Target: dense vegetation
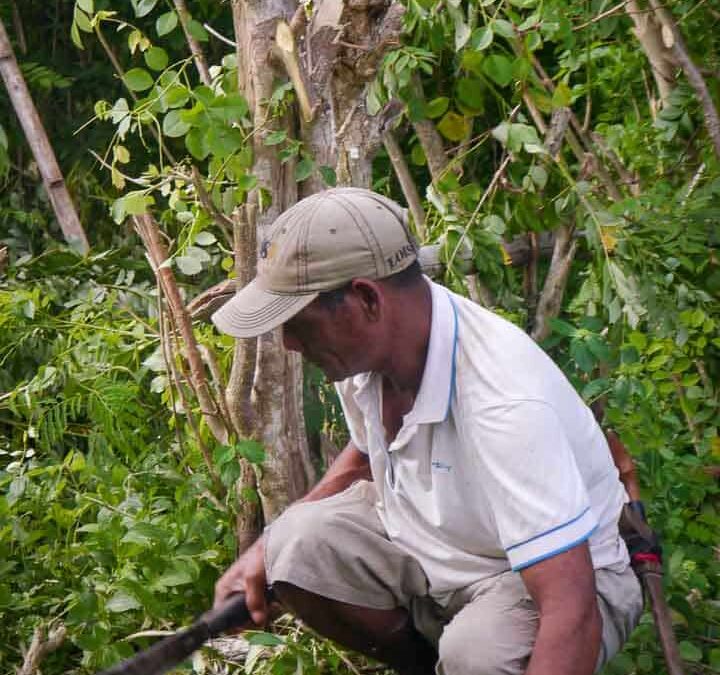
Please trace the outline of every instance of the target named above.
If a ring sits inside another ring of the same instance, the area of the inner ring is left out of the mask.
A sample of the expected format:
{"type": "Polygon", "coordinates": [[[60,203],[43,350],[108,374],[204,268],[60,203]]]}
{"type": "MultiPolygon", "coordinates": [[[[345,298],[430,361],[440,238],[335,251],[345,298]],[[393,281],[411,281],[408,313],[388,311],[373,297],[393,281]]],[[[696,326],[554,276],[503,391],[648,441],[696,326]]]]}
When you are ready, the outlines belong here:
{"type": "MultiPolygon", "coordinates": [[[[66,247],[9,99],[0,96],[0,247],[7,246],[8,262],[0,256],[0,661],[4,672],[19,667],[36,628],[66,626],[68,639],[42,662],[42,673],[93,673],[149,641],[137,631],[173,629],[207,607],[216,577],[234,556],[237,524],[258,495],[254,483],[236,488],[247,466],[260,467],[269,448],[238,433],[223,440],[206,423],[160,282],[146,259],[147,243],[133,231],[132,216],[151,211],[160,225],[181,297],[186,302],[233,273],[232,218],[253,199],[265,210],[273,194],[257,170],[255,136],[288,167],[300,189],[349,181],[342,162],[326,165],[291,120],[300,98],[288,78],[277,77],[260,124],[239,84],[237,55],[218,35],[234,35],[230,3],[194,1],[184,22],[211,65],[206,78],[198,74],[174,3],[155,0],[70,0],[54,3],[1,3],[0,13],[93,247],[87,256],[66,247]]],[[[720,503],[718,499],[720,372],[720,164],[698,93],[676,64],[669,94],[657,90],[647,56],[632,32],[634,3],[515,0],[406,0],[400,43],[391,43],[357,105],[379,115],[396,105],[389,126],[423,199],[415,225],[424,243],[440,243],[448,284],[485,302],[539,338],[589,403],[602,402],[605,424],[617,431],[636,459],[650,519],[664,541],[668,597],[689,673],[720,672],[720,503]],[[550,232],[567,240],[550,261],[542,248],[550,232]],[[559,296],[543,289],[546,276],[562,276],[559,296]],[[514,261],[510,241],[526,243],[524,259],[514,261]],[[550,134],[560,128],[562,148],[549,153],[550,134]],[[577,121],[562,128],[559,112],[569,108],[577,121]],[[479,273],[469,277],[468,259],[479,273]]],[[[249,667],[283,675],[297,670],[345,669],[344,654],[291,627],[283,638],[259,637],[249,667]],[[278,650],[275,661],[254,660],[264,644],[278,650]]],[[[719,98],[718,10],[711,3],[679,1],[668,6],[717,103],[719,98]]],[[[311,369],[305,372],[305,419],[314,463],[322,469],[328,441],[342,439],[343,429],[332,393],[311,369]]],[[[607,673],[662,673],[664,667],[649,613],[628,646],[607,668],[607,673]]],[[[372,163],[372,187],[406,202],[389,142],[372,163]]],[[[219,372],[229,372],[235,346],[198,319],[194,332],[219,372]]]]}

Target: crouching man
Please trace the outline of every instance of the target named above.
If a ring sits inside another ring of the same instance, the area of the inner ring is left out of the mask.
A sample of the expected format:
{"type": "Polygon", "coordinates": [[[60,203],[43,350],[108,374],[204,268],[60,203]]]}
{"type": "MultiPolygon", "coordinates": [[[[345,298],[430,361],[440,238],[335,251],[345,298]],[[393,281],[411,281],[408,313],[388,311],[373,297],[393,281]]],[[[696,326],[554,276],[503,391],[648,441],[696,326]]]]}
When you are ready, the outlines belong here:
{"type": "Polygon", "coordinates": [[[442,675],[589,675],[601,667],[624,643],[642,611],[642,596],[616,525],[626,496],[603,435],[589,410],[554,363],[524,332],[496,315],[422,276],[404,210],[392,201],[366,190],[338,187],[304,199],[277,218],[262,244],[258,276],[212,317],[219,329],[237,337],[255,336],[281,326],[285,345],[319,366],[336,385],[352,439],[315,488],[274,522],[260,539],[228,569],[216,586],[217,604],[236,591],[245,591],[254,622],[262,626],[268,616],[264,588],[270,583],[281,602],[321,634],[389,664],[404,675],[438,672],[442,675]]]}

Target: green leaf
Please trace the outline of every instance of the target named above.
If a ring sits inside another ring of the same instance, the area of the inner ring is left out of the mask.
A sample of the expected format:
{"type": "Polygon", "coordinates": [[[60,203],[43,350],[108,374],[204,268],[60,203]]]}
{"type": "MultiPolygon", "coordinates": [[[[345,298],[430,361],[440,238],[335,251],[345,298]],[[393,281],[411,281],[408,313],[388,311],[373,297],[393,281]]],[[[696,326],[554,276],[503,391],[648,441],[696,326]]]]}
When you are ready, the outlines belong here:
{"type": "Polygon", "coordinates": [[[549,324],[553,331],[558,334],[569,337],[574,337],[577,333],[577,328],[563,320],[556,318],[552,318],[549,320],[549,324]]]}
{"type": "Polygon", "coordinates": [[[692,643],[686,640],[682,640],[678,645],[681,657],[686,661],[695,662],[700,662],[702,659],[702,650],[692,643]]]}
{"type": "Polygon", "coordinates": [[[161,15],[157,18],[155,26],[158,36],[161,37],[169,33],[175,29],[178,23],[178,17],[175,11],[170,11],[161,15]]]}
{"type": "Polygon", "coordinates": [[[599,395],[608,391],[609,389],[609,384],[607,379],[602,378],[593,380],[584,387],[582,391],[582,398],[588,401],[594,399],[599,395]]]}
{"type": "Polygon", "coordinates": [[[166,51],[160,47],[152,47],[144,53],[144,59],[148,67],[156,71],[162,71],[167,67],[169,59],[166,51]]]}
{"type": "Polygon", "coordinates": [[[295,168],[295,180],[298,182],[305,180],[312,174],[314,167],[314,163],[312,159],[308,157],[303,157],[297,164],[295,168]]]}
{"type": "Polygon", "coordinates": [[[157,0],[131,0],[135,13],[136,17],[140,18],[145,16],[151,12],[154,8],[157,3],[157,0]]]}
{"type": "Polygon", "coordinates": [[[484,98],[484,94],[481,80],[470,78],[460,78],[457,82],[457,94],[459,101],[469,108],[473,111],[481,112],[484,108],[485,103],[484,98]]]}
{"type": "Polygon", "coordinates": [[[543,189],[547,183],[548,177],[547,171],[543,167],[538,165],[535,165],[530,168],[529,173],[532,180],[537,186],[539,189],[543,189]]]}
{"type": "Polygon", "coordinates": [[[91,16],[94,14],[94,4],[93,0],[77,0],[77,6],[87,14],[91,16]]]}
{"type": "Polygon", "coordinates": [[[284,130],[278,130],[269,133],[264,139],[263,142],[264,145],[269,146],[277,145],[285,141],[287,137],[287,132],[284,130]]]}
{"type": "Polygon", "coordinates": [[[319,167],[319,171],[325,184],[330,187],[335,187],[337,184],[337,177],[334,169],[329,166],[323,165],[319,167]]]}
{"type": "Polygon", "coordinates": [[[440,96],[428,102],[425,107],[425,114],[428,118],[433,119],[440,117],[446,112],[449,106],[449,98],[445,96],[440,96]]]}
{"type": "Polygon", "coordinates": [[[93,27],[89,18],[84,12],[77,8],[75,9],[74,16],[74,20],[80,30],[87,33],[93,33],[94,31],[93,27]]]}
{"type": "Polygon", "coordinates": [[[246,459],[253,464],[262,464],[265,460],[266,454],[263,445],[258,441],[251,439],[246,439],[236,444],[235,447],[237,454],[246,459]]]}
{"type": "Polygon", "coordinates": [[[188,89],[183,85],[173,85],[164,93],[165,102],[168,108],[175,108],[184,106],[189,99],[190,93],[188,89]]]}
{"type": "Polygon", "coordinates": [[[255,645],[273,647],[285,644],[285,640],[280,636],[265,632],[253,632],[246,636],[250,645],[255,645]]]}
{"type": "Polygon", "coordinates": [[[201,246],[208,246],[213,244],[217,242],[216,236],[212,233],[208,231],[202,231],[197,234],[194,241],[195,244],[201,246]]]}
{"type": "Polygon", "coordinates": [[[250,174],[246,174],[241,176],[237,179],[236,184],[237,188],[246,191],[253,189],[257,184],[257,176],[250,174]]]}
{"type": "Polygon", "coordinates": [[[219,125],[211,125],[207,131],[206,136],[207,143],[211,153],[218,157],[223,158],[229,156],[242,147],[244,141],[244,137],[241,131],[236,128],[219,125]]]}
{"type": "Polygon", "coordinates": [[[438,131],[446,138],[451,141],[458,142],[464,139],[468,130],[468,122],[466,118],[454,112],[451,111],[446,113],[437,125],[438,131]]]}
{"type": "Polygon", "coordinates": [[[200,161],[206,159],[210,152],[210,148],[207,141],[206,129],[196,127],[190,130],[185,137],[185,145],[187,149],[194,158],[200,161]]]}
{"type": "Polygon", "coordinates": [[[81,39],[79,30],[76,22],[73,22],[71,26],[71,30],[70,32],[72,41],[78,49],[84,50],[84,46],[81,39]]]}
{"type": "Polygon", "coordinates": [[[11,482],[7,494],[7,502],[9,506],[13,505],[24,495],[28,482],[27,476],[16,476],[11,482]]]}
{"type": "Polygon", "coordinates": [[[141,603],[136,598],[125,591],[121,590],[116,592],[110,600],[106,604],[107,611],[115,613],[120,613],[135,609],[141,608],[141,603]]]}
{"type": "Polygon", "coordinates": [[[183,136],[189,131],[190,125],[184,121],[181,115],[182,111],[178,109],[173,109],[166,114],[163,120],[162,126],[163,134],[172,138],[183,136]]]}
{"type": "Polygon", "coordinates": [[[202,263],[198,258],[190,256],[179,256],[175,258],[176,265],[182,273],[191,276],[200,273],[202,270],[202,263]]]}
{"type": "Polygon", "coordinates": [[[208,112],[211,118],[229,124],[240,122],[249,113],[249,109],[246,99],[240,94],[231,94],[222,96],[216,97],[208,107],[208,112]]]}
{"type": "Polygon", "coordinates": [[[491,25],[493,32],[501,37],[511,40],[515,38],[515,31],[513,27],[512,23],[506,20],[499,19],[492,22],[491,25]]]}
{"type": "Polygon", "coordinates": [[[593,369],[595,365],[595,360],[592,354],[586,345],[584,341],[575,339],[570,342],[570,355],[581,370],[586,373],[590,373],[593,369]]]}
{"type": "Polygon", "coordinates": [[[113,147],[113,154],[115,159],[120,163],[125,164],[130,161],[130,154],[126,147],[119,144],[113,147]]]}
{"type": "Polygon", "coordinates": [[[421,144],[416,142],[412,147],[410,154],[410,158],[413,164],[417,166],[425,166],[428,162],[421,144]]]}
{"type": "Polygon", "coordinates": [[[128,192],[122,199],[125,213],[128,215],[139,215],[144,213],[147,211],[148,207],[155,203],[154,198],[139,191],[135,192],[128,192]]]}
{"type": "Polygon", "coordinates": [[[471,44],[472,48],[477,51],[482,51],[488,48],[492,44],[494,35],[493,31],[491,26],[484,26],[477,29],[472,33],[471,44]]]}
{"type": "Polygon", "coordinates": [[[495,214],[491,214],[482,219],[483,228],[489,232],[498,236],[502,236],[505,232],[506,228],[506,223],[502,218],[495,214]]]}
{"type": "Polygon", "coordinates": [[[193,579],[191,575],[187,570],[181,569],[178,569],[166,572],[156,579],[155,584],[165,587],[175,587],[185,585],[193,582],[193,579]]]}
{"type": "Polygon", "coordinates": [[[513,70],[512,61],[506,56],[498,54],[493,54],[484,59],[482,66],[483,72],[501,87],[507,86],[513,80],[513,70]]]}
{"type": "Polygon", "coordinates": [[[552,105],[553,109],[570,106],[572,101],[572,97],[570,89],[565,82],[560,82],[556,86],[552,96],[552,105]]]}
{"type": "Polygon", "coordinates": [[[143,68],[133,68],[124,74],[123,81],[129,90],[137,92],[146,90],[153,86],[154,80],[152,76],[143,68]]]}
{"type": "Polygon", "coordinates": [[[201,42],[206,42],[209,38],[208,34],[205,28],[197,21],[193,19],[190,19],[187,24],[187,29],[189,34],[197,40],[201,42]]]}
{"type": "Polygon", "coordinates": [[[714,669],[720,672],[720,648],[712,648],[709,653],[709,665],[714,669]]]}

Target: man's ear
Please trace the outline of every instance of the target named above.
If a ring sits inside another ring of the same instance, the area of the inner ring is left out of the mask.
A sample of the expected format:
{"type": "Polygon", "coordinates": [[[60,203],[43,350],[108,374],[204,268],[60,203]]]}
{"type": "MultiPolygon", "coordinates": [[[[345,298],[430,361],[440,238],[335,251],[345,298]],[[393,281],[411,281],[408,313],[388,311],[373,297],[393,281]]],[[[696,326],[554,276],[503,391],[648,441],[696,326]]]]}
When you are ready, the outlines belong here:
{"type": "Polygon", "coordinates": [[[379,284],[372,280],[364,278],[357,278],[352,280],[351,285],[351,289],[360,307],[368,321],[375,322],[379,321],[385,308],[385,299],[382,288],[379,284]]]}

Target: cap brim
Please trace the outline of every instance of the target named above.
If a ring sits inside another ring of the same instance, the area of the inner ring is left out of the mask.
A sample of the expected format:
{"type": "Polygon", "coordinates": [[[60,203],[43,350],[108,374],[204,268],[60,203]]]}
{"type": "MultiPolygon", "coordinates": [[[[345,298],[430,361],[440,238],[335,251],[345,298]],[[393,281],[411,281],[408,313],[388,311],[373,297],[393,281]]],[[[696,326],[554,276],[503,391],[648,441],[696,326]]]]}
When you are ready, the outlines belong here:
{"type": "Polygon", "coordinates": [[[220,331],[239,338],[255,337],[272,330],[291,318],[314,300],[319,294],[318,292],[299,295],[279,294],[268,292],[260,287],[254,279],[210,317],[213,322],[220,331]]]}

